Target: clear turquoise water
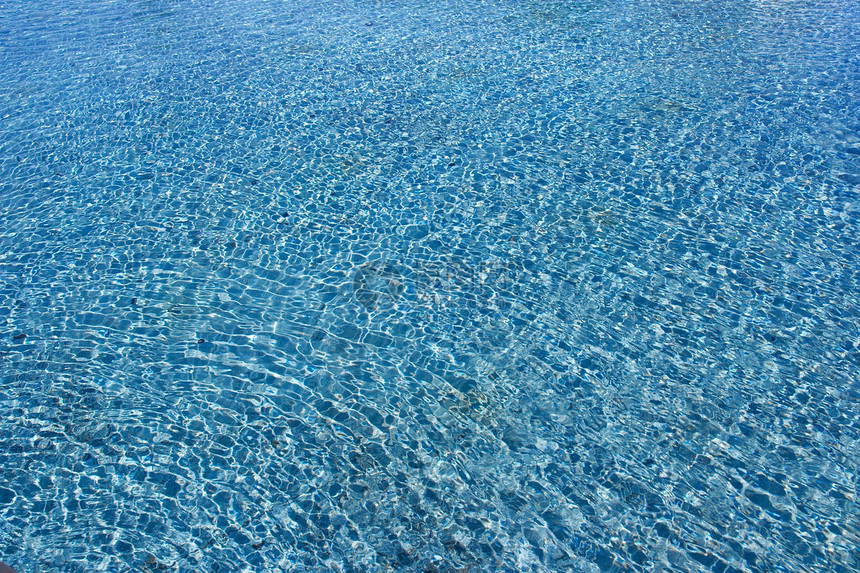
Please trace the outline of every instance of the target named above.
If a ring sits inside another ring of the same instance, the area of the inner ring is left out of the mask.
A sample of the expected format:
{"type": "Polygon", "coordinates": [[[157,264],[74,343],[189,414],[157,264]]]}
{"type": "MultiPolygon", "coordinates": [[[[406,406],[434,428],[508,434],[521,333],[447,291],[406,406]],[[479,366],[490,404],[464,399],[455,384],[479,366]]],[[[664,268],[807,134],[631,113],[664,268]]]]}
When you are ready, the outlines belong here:
{"type": "Polygon", "coordinates": [[[153,1],[4,0],[0,6],[0,558],[22,572],[452,571],[855,571],[860,569],[858,491],[860,448],[860,268],[860,8],[855,1],[352,1],[153,1]]]}

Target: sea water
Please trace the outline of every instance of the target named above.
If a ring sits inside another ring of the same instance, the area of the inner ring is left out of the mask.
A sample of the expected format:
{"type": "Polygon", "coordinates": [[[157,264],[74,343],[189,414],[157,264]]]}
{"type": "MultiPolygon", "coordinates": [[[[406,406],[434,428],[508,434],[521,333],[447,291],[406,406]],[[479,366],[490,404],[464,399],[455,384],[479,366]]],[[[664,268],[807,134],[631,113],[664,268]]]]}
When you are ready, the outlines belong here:
{"type": "Polygon", "coordinates": [[[138,571],[142,572],[857,571],[860,536],[857,483],[860,454],[860,266],[860,6],[852,0],[389,0],[3,0],[0,4],[0,559],[24,572],[138,571]]]}

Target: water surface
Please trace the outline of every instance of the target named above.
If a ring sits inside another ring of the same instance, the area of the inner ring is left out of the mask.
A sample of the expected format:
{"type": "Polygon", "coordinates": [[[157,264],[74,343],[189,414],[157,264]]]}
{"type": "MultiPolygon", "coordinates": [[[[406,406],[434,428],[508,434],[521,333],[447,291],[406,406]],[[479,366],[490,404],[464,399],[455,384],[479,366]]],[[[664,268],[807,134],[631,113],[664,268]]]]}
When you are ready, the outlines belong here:
{"type": "Polygon", "coordinates": [[[860,287],[857,260],[860,241],[860,8],[850,0],[771,1],[400,1],[6,0],[0,13],[0,555],[21,572],[158,571],[423,571],[854,571],[860,568],[857,476],[860,457],[860,287]]]}

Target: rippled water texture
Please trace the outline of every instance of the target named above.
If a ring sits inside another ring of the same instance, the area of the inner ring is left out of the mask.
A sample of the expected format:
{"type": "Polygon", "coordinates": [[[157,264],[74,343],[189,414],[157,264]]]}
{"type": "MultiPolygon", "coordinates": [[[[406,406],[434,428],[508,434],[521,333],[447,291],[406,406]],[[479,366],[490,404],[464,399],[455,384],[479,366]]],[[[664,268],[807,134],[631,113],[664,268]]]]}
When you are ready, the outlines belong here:
{"type": "Polygon", "coordinates": [[[326,1],[316,0],[4,0],[0,6],[0,558],[22,572],[413,572],[854,571],[859,570],[860,326],[860,5],[853,0],[326,1]]]}

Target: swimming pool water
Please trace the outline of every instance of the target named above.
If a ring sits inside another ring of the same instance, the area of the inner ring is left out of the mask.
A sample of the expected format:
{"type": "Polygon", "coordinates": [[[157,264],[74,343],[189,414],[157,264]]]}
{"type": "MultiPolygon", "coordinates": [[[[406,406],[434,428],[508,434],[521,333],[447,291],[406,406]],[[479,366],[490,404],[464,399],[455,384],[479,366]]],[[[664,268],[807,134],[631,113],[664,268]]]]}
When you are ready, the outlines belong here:
{"type": "Polygon", "coordinates": [[[859,569],[860,366],[860,6],[851,0],[439,0],[289,0],[3,0],[0,4],[0,558],[21,572],[453,571],[855,571],[859,569]]]}

